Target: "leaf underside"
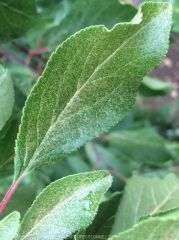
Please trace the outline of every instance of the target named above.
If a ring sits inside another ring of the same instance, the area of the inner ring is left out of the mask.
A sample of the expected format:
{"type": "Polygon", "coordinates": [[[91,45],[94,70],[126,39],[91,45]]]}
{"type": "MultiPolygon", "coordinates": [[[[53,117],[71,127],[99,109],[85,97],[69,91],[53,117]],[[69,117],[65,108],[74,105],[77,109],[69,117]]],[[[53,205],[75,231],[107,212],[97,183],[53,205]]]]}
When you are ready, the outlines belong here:
{"type": "Polygon", "coordinates": [[[108,240],[136,240],[134,239],[141,240],[147,239],[154,240],[162,240],[167,239],[165,240],[172,239],[179,239],[179,211],[177,210],[172,213],[172,212],[159,216],[154,217],[150,217],[147,219],[140,222],[133,227],[133,228],[113,236],[108,240]]]}
{"type": "Polygon", "coordinates": [[[155,178],[147,178],[138,176],[134,176],[129,180],[127,184],[117,212],[115,217],[114,226],[113,224],[112,234],[116,234],[130,228],[142,218],[149,216],[155,215],[155,214],[167,212],[169,210],[174,209],[179,207],[179,182],[178,178],[174,175],[170,174],[163,179],[155,178]]]}

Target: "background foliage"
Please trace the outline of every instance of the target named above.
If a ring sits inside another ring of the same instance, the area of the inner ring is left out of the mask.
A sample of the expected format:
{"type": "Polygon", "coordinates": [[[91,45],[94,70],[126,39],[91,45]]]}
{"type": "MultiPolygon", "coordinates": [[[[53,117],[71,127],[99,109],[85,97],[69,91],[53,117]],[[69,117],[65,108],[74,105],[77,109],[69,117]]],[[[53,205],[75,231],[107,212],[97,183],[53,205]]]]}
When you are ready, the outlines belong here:
{"type": "MultiPolygon", "coordinates": [[[[1,215],[0,230],[3,225],[10,227],[13,221],[18,227],[19,221],[19,214],[12,211],[19,211],[23,215],[31,205],[35,198],[47,185],[56,180],[69,175],[97,170],[108,170],[113,177],[113,183],[108,193],[101,204],[95,219],[89,227],[76,235],[76,239],[81,239],[83,234],[92,235],[103,235],[118,234],[113,239],[130,239],[131,234],[134,238],[144,233],[146,239],[153,230],[152,239],[164,239],[163,236],[179,236],[179,215],[178,211],[179,203],[179,80],[179,9],[178,0],[173,0],[173,21],[170,39],[169,52],[160,66],[149,73],[141,83],[135,106],[126,117],[107,132],[80,148],[74,153],[62,160],[49,167],[43,168],[32,173],[26,177],[11,199],[3,215],[1,215]],[[158,232],[154,231],[154,226],[160,226],[158,232]],[[8,217],[4,217],[11,213],[8,217]]],[[[84,0],[57,0],[47,1],[43,0],[29,1],[29,6],[19,1],[0,1],[1,20],[0,28],[0,86],[0,197],[4,195],[13,178],[14,158],[14,148],[24,104],[33,86],[43,71],[50,55],[57,46],[72,34],[83,28],[93,25],[102,24],[109,28],[119,22],[129,22],[134,16],[141,1],[126,1],[122,4],[115,0],[84,0]],[[5,20],[5,25],[1,24],[5,20]]],[[[35,218],[32,210],[43,201],[44,194],[49,194],[47,187],[30,209],[23,222],[19,239],[28,231],[32,225],[28,219],[35,218]]],[[[79,221],[69,234],[60,235],[64,238],[70,235],[80,228],[86,228],[92,217],[86,215],[87,223],[83,227],[83,221],[79,221]]],[[[96,196],[91,196],[91,201],[98,195],[98,205],[102,196],[108,188],[109,184],[106,179],[106,184],[96,192],[96,196]]],[[[77,200],[70,202],[72,207],[84,207],[77,204],[77,200]]],[[[16,233],[16,225],[6,238],[16,233]]],[[[72,217],[77,218],[78,214],[78,208],[76,211],[72,217]]],[[[59,199],[55,198],[54,205],[59,203],[59,199]]],[[[95,215],[97,207],[90,212],[95,215]]],[[[70,212],[64,212],[62,216],[67,216],[70,212]]],[[[56,185],[64,180],[57,180],[56,185]]]]}

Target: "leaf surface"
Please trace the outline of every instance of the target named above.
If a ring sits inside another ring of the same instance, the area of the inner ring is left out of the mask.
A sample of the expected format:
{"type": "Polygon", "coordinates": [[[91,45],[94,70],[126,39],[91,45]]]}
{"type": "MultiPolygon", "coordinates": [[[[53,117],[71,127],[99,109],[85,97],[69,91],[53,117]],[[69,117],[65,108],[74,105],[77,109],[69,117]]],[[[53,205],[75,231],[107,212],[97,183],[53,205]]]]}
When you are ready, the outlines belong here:
{"type": "Polygon", "coordinates": [[[35,18],[36,14],[35,0],[26,1],[18,0],[14,1],[10,0],[3,1],[5,0],[0,0],[0,42],[2,42],[18,37],[27,31],[31,26],[34,21],[34,16],[35,18]]]}
{"type": "MultiPolygon", "coordinates": [[[[177,0],[154,0],[157,2],[167,2],[172,4],[173,8],[173,12],[172,17],[173,15],[173,20],[172,31],[175,32],[179,32],[179,1],[177,0]]],[[[141,2],[146,2],[151,0],[141,0],[141,2]]]]}
{"type": "Polygon", "coordinates": [[[7,131],[4,137],[0,138],[0,175],[1,177],[11,175],[13,174],[14,158],[14,152],[15,140],[17,135],[18,129],[18,124],[17,120],[13,120],[10,124],[10,126],[7,131]]]}
{"type": "Polygon", "coordinates": [[[7,121],[10,117],[13,109],[14,101],[14,94],[13,85],[9,75],[7,71],[0,65],[0,129],[1,131],[7,121]]]}
{"type": "Polygon", "coordinates": [[[64,239],[68,237],[77,231],[85,229],[91,223],[95,216],[99,205],[105,192],[107,191],[111,184],[112,180],[111,176],[105,171],[97,171],[99,172],[94,172],[74,175],[66,177],[55,182],[49,185],[39,196],[35,201],[32,206],[27,213],[22,221],[21,227],[18,235],[17,239],[22,240],[40,240],[38,239],[49,240],[64,239]]]}
{"type": "Polygon", "coordinates": [[[132,23],[116,24],[112,30],[107,29],[103,26],[95,26],[87,28],[77,33],[62,44],[58,48],[52,55],[43,74],[33,89],[26,103],[23,113],[22,121],[16,147],[15,168],[15,179],[25,171],[25,173],[29,172],[36,168],[63,158],[90,140],[106,131],[120,120],[123,119],[135,103],[135,98],[141,81],[150,69],[159,64],[167,52],[169,35],[171,23],[171,6],[166,3],[145,3],[132,23]]]}
{"type": "Polygon", "coordinates": [[[0,222],[0,240],[13,240],[18,230],[20,223],[20,214],[18,212],[14,212],[10,214],[2,220],[0,222]]]}
{"type": "Polygon", "coordinates": [[[153,215],[159,213],[165,212],[171,209],[178,208],[179,206],[179,179],[174,175],[171,174],[163,179],[155,178],[148,178],[137,176],[133,176],[128,182],[125,188],[124,193],[122,198],[117,212],[115,218],[115,220],[112,231],[112,235],[130,228],[136,223],[143,217],[145,217],[149,215],[153,215]]]}
{"type": "Polygon", "coordinates": [[[134,226],[133,228],[118,234],[115,236],[110,237],[109,240],[158,240],[162,240],[166,239],[167,240],[171,239],[175,240],[174,239],[178,240],[179,238],[179,211],[176,210],[174,213],[170,213],[159,216],[153,217],[149,217],[148,219],[141,221],[135,225],[134,226]]]}

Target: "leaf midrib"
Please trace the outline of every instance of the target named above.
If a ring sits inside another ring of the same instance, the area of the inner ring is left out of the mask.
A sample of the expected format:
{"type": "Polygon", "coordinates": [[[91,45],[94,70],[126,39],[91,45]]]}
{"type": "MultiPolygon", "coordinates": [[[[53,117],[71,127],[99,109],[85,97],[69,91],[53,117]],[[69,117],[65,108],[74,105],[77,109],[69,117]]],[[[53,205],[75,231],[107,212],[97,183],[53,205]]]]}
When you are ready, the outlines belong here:
{"type": "MultiPolygon", "coordinates": [[[[100,101],[101,101],[107,97],[115,92],[120,86],[120,84],[118,87],[114,89],[102,98],[95,102],[96,103],[92,106],[87,106],[86,109],[90,109],[91,108],[100,101]]],[[[73,115],[78,114],[79,114],[79,113],[84,111],[84,109],[81,109],[79,112],[71,114],[70,116],[66,117],[66,120],[72,117],[73,115]]],[[[51,151],[47,151],[49,152],[44,155],[45,156],[46,156],[51,152],[54,150],[49,150],[51,151]]],[[[33,158],[31,160],[33,161],[29,161],[29,163],[28,167],[30,167],[30,162],[34,161],[33,160],[33,158]]],[[[38,151],[38,148],[34,153],[33,157],[35,155],[36,151],[38,151]]],[[[96,81],[100,79],[103,79],[101,78],[94,80],[96,81]]],[[[104,77],[106,78],[110,77],[108,76],[109,77],[104,77]]],[[[124,68],[126,66],[125,64],[124,68]]],[[[120,76],[115,76],[118,77],[120,76]]]]}
{"type": "MultiPolygon", "coordinates": [[[[38,148],[35,150],[31,159],[28,163],[28,167],[32,161],[35,155],[38,150],[39,147],[43,142],[46,137],[49,133],[51,129],[56,123],[60,118],[62,118],[66,110],[70,106],[73,101],[83,89],[88,83],[98,70],[110,59],[115,55],[117,51],[119,51],[131,40],[139,33],[143,31],[152,23],[158,18],[162,15],[163,15],[166,10],[167,12],[167,9],[163,9],[160,13],[160,14],[157,15],[143,26],[140,27],[134,34],[121,44],[119,48],[118,48],[111,54],[98,66],[97,67],[84,84],[78,89],[70,100],[66,105],[62,111],[57,118],[57,119],[49,128],[40,142],[38,148]]],[[[132,22],[130,23],[120,23],[117,25],[125,25],[123,24],[131,25],[137,25],[132,22]]],[[[114,27],[112,30],[108,30],[105,26],[104,29],[107,31],[105,32],[110,32],[114,30],[114,27]]],[[[136,24],[138,25],[142,24],[143,20],[138,24],[136,24]]],[[[117,26],[116,24],[115,27],[117,26]]]]}
{"type": "MultiPolygon", "coordinates": [[[[164,199],[157,203],[157,205],[152,209],[151,210],[149,214],[149,216],[152,216],[160,212],[165,212],[165,209],[164,211],[160,211],[165,205],[172,197],[173,194],[178,190],[179,190],[179,184],[175,185],[175,186],[172,191],[167,194],[164,199]]],[[[138,215],[138,211],[141,203],[141,200],[139,200],[140,204],[138,204],[138,205],[135,212],[137,213],[135,214],[133,224],[134,224],[143,216],[136,216],[138,215]]],[[[142,187],[141,195],[143,195],[144,190],[142,187]]],[[[141,199],[141,196],[138,198],[141,199]]]]}
{"type": "Polygon", "coordinates": [[[172,195],[178,190],[179,190],[179,184],[175,185],[175,186],[172,191],[167,194],[163,200],[163,201],[160,202],[152,211],[151,213],[150,211],[150,215],[153,215],[157,213],[161,210],[161,207],[162,209],[165,205],[170,199],[171,197],[172,199],[172,195]]]}
{"type": "MultiPolygon", "coordinates": [[[[81,192],[83,193],[87,188],[91,188],[92,186],[94,187],[95,185],[99,185],[101,181],[105,179],[106,177],[106,179],[110,176],[105,177],[101,178],[103,179],[97,180],[91,184],[89,183],[83,186],[76,191],[71,195],[65,199],[60,202],[56,203],[53,208],[49,210],[49,212],[42,217],[44,218],[41,218],[38,222],[34,222],[37,223],[36,225],[32,227],[30,231],[24,236],[23,237],[21,240],[27,239],[25,238],[28,237],[40,224],[42,222],[57,208],[58,208],[60,204],[62,206],[66,204],[74,198],[74,196],[79,194],[79,196],[81,192]]],[[[29,212],[31,209],[30,207],[29,212]]],[[[27,213],[28,215],[28,212],[27,213]]]]}

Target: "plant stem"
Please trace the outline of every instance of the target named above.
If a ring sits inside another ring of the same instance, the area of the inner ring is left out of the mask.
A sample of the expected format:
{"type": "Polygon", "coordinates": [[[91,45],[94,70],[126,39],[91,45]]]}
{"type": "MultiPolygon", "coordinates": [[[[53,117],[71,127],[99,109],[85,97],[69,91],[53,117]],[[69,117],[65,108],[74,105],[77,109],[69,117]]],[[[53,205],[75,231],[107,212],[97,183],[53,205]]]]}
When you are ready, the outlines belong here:
{"type": "Polygon", "coordinates": [[[2,201],[1,200],[0,207],[0,214],[2,214],[5,208],[12,196],[15,191],[22,180],[24,176],[23,174],[22,176],[20,176],[17,180],[13,182],[6,194],[2,201]]]}
{"type": "Polygon", "coordinates": [[[49,48],[45,47],[46,48],[39,48],[34,50],[30,49],[28,54],[30,54],[28,55],[32,57],[33,56],[39,55],[45,52],[49,51],[49,48]]]}

